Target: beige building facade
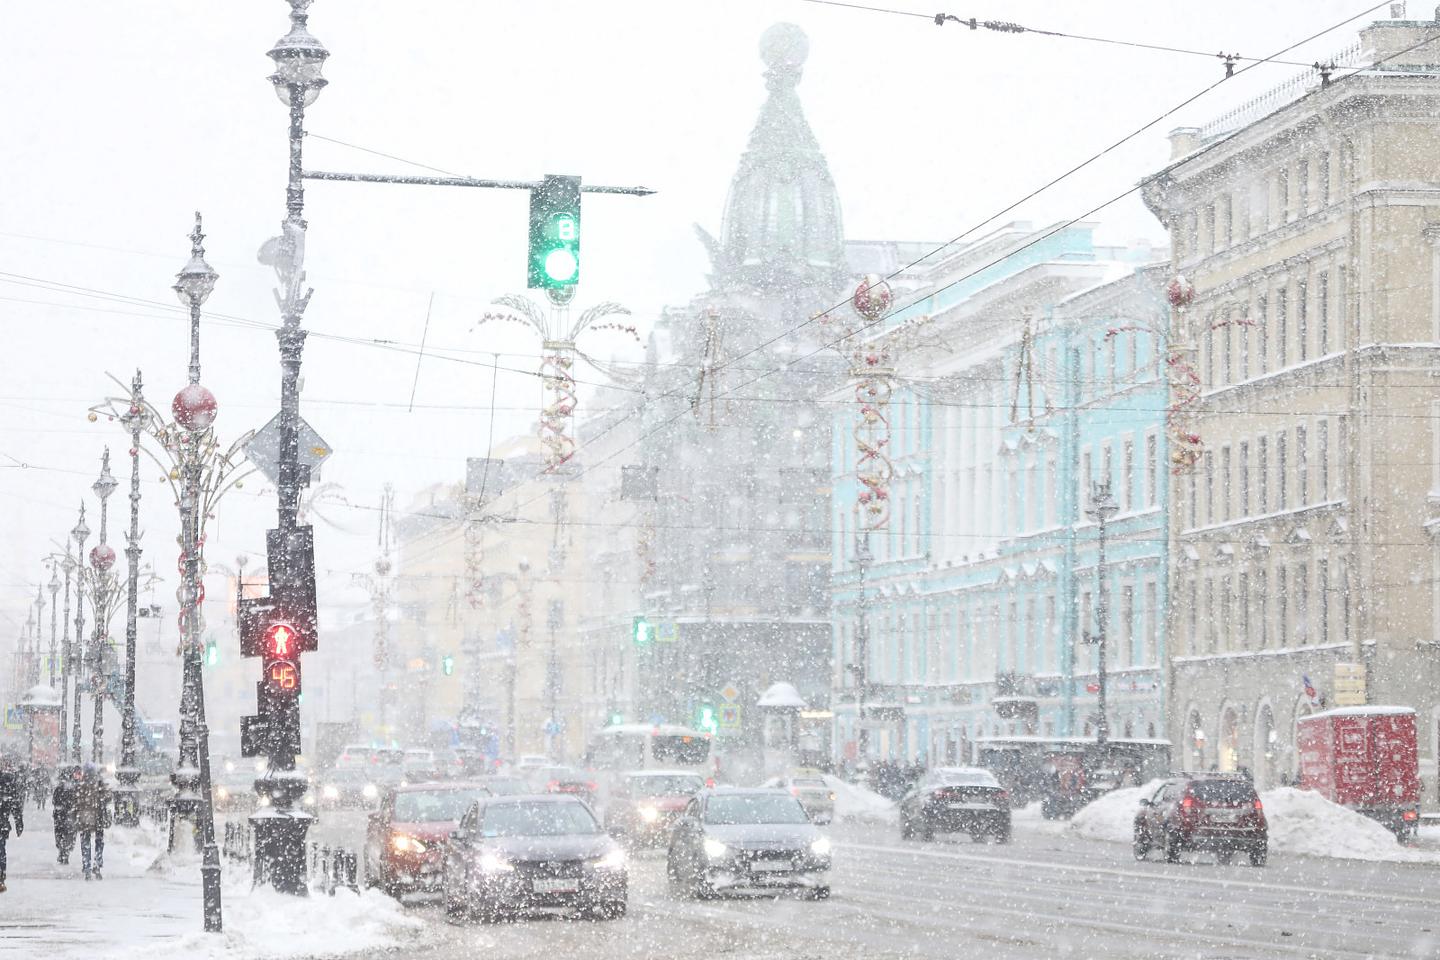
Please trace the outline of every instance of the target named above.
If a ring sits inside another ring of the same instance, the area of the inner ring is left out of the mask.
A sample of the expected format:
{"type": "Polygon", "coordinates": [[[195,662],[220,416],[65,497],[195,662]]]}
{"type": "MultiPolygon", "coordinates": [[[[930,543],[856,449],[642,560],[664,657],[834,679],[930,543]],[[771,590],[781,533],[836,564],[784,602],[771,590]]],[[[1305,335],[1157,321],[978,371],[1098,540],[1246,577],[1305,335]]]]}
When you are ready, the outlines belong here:
{"type": "Polygon", "coordinates": [[[1437,364],[1440,350],[1440,84],[1439,24],[1391,21],[1369,26],[1328,82],[1306,89],[1292,84],[1204,127],[1175,130],[1172,163],[1142,184],[1145,201],[1171,232],[1174,271],[1194,284],[1194,299],[1177,319],[1175,349],[1199,376],[1193,426],[1203,442],[1199,460],[1174,478],[1170,524],[1171,733],[1178,765],[1250,770],[1267,786],[1295,771],[1295,720],[1325,704],[1364,702],[1413,706],[1420,715],[1423,773],[1432,778],[1440,731],[1440,663],[1436,643],[1440,612],[1440,554],[1431,532],[1440,513],[1437,364]]]}

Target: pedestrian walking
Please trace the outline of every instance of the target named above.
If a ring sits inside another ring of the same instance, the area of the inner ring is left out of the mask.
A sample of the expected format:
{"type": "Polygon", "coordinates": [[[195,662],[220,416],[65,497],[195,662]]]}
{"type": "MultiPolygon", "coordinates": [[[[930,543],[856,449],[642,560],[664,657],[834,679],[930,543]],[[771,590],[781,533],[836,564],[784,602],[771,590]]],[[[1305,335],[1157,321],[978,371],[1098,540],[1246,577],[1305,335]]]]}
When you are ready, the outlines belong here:
{"type": "Polygon", "coordinates": [[[49,768],[36,763],[31,769],[30,784],[33,798],[38,810],[44,810],[50,793],[51,772],[49,768]]]}
{"type": "Polygon", "coordinates": [[[96,763],[86,763],[76,794],[75,821],[79,837],[83,873],[86,880],[102,878],[104,842],[104,831],[111,823],[111,792],[105,783],[102,771],[96,763]]]}
{"type": "Polygon", "coordinates": [[[25,795],[24,773],[18,757],[9,753],[0,755],[0,894],[6,891],[7,842],[13,826],[17,838],[23,834],[24,826],[23,814],[25,795]]]}
{"type": "Polygon", "coordinates": [[[57,863],[67,864],[76,841],[75,814],[78,788],[83,773],[78,764],[66,764],[60,768],[59,777],[51,796],[55,843],[57,850],[57,863]]]}

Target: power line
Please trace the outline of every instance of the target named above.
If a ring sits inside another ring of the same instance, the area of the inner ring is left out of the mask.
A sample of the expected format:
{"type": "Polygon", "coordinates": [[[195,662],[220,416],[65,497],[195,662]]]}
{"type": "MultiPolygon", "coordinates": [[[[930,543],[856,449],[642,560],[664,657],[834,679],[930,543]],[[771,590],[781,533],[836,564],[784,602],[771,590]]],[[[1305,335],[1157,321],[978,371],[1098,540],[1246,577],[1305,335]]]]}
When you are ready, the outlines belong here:
{"type": "MultiPolygon", "coordinates": [[[[1085,41],[1148,50],[1217,59],[1227,66],[1227,72],[1238,62],[1270,63],[1313,68],[1313,64],[1270,58],[1263,59],[1219,52],[1215,53],[1171,45],[1073,33],[1063,31],[1027,26],[1009,21],[983,20],[973,17],[967,18],[943,12],[932,15],[897,9],[829,0],[800,0],[812,4],[928,20],[938,26],[951,22],[967,27],[973,32],[980,29],[1007,34],[1028,34],[1085,41]]],[[[1386,4],[1380,3],[1364,13],[1368,13],[1386,4]]]]}

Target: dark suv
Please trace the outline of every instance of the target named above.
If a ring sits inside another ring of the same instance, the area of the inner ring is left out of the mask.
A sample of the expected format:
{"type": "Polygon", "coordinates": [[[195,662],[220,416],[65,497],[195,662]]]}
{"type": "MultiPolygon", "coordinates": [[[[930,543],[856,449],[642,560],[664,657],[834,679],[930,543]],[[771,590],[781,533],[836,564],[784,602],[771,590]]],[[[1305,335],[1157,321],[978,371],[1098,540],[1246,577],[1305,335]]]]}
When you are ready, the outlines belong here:
{"type": "Polygon", "coordinates": [[[1229,863],[1237,852],[1246,852],[1253,866],[1264,866],[1268,852],[1268,826],[1261,802],[1250,779],[1232,775],[1180,775],[1167,780],[1151,794],[1142,798],[1134,820],[1134,853],[1137,860],[1144,860],[1152,849],[1162,849],[1167,862],[1177,862],[1188,849],[1214,851],[1220,863],[1229,863]]]}

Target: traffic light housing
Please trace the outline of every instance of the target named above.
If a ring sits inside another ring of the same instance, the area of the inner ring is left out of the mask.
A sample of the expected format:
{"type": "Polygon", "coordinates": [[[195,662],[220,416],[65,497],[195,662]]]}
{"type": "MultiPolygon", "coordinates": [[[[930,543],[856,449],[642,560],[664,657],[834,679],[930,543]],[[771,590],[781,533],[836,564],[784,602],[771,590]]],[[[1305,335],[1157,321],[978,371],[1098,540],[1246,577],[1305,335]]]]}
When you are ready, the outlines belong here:
{"type": "Polygon", "coordinates": [[[718,733],[718,719],[715,708],[710,702],[703,702],[696,708],[696,729],[713,735],[718,733]]]}
{"type": "Polygon", "coordinates": [[[632,639],[635,646],[639,647],[648,646],[653,642],[655,635],[654,627],[645,616],[635,616],[632,621],[632,639]]]}
{"type": "Polygon", "coordinates": [[[212,637],[207,641],[204,661],[206,666],[213,667],[218,665],[219,661],[219,650],[217,642],[212,637]]]}
{"type": "Polygon", "coordinates": [[[298,697],[301,691],[299,658],[300,638],[294,626],[284,620],[276,620],[266,626],[262,640],[262,680],[266,694],[273,703],[298,697]]]}
{"type": "Polygon", "coordinates": [[[446,654],[441,660],[441,667],[443,676],[453,676],[455,659],[453,655],[446,654]]]}
{"type": "Polygon", "coordinates": [[[527,284],[529,288],[556,289],[570,287],[578,283],[580,262],[580,176],[546,175],[538,186],[531,190],[529,226],[529,250],[527,284]]]}

